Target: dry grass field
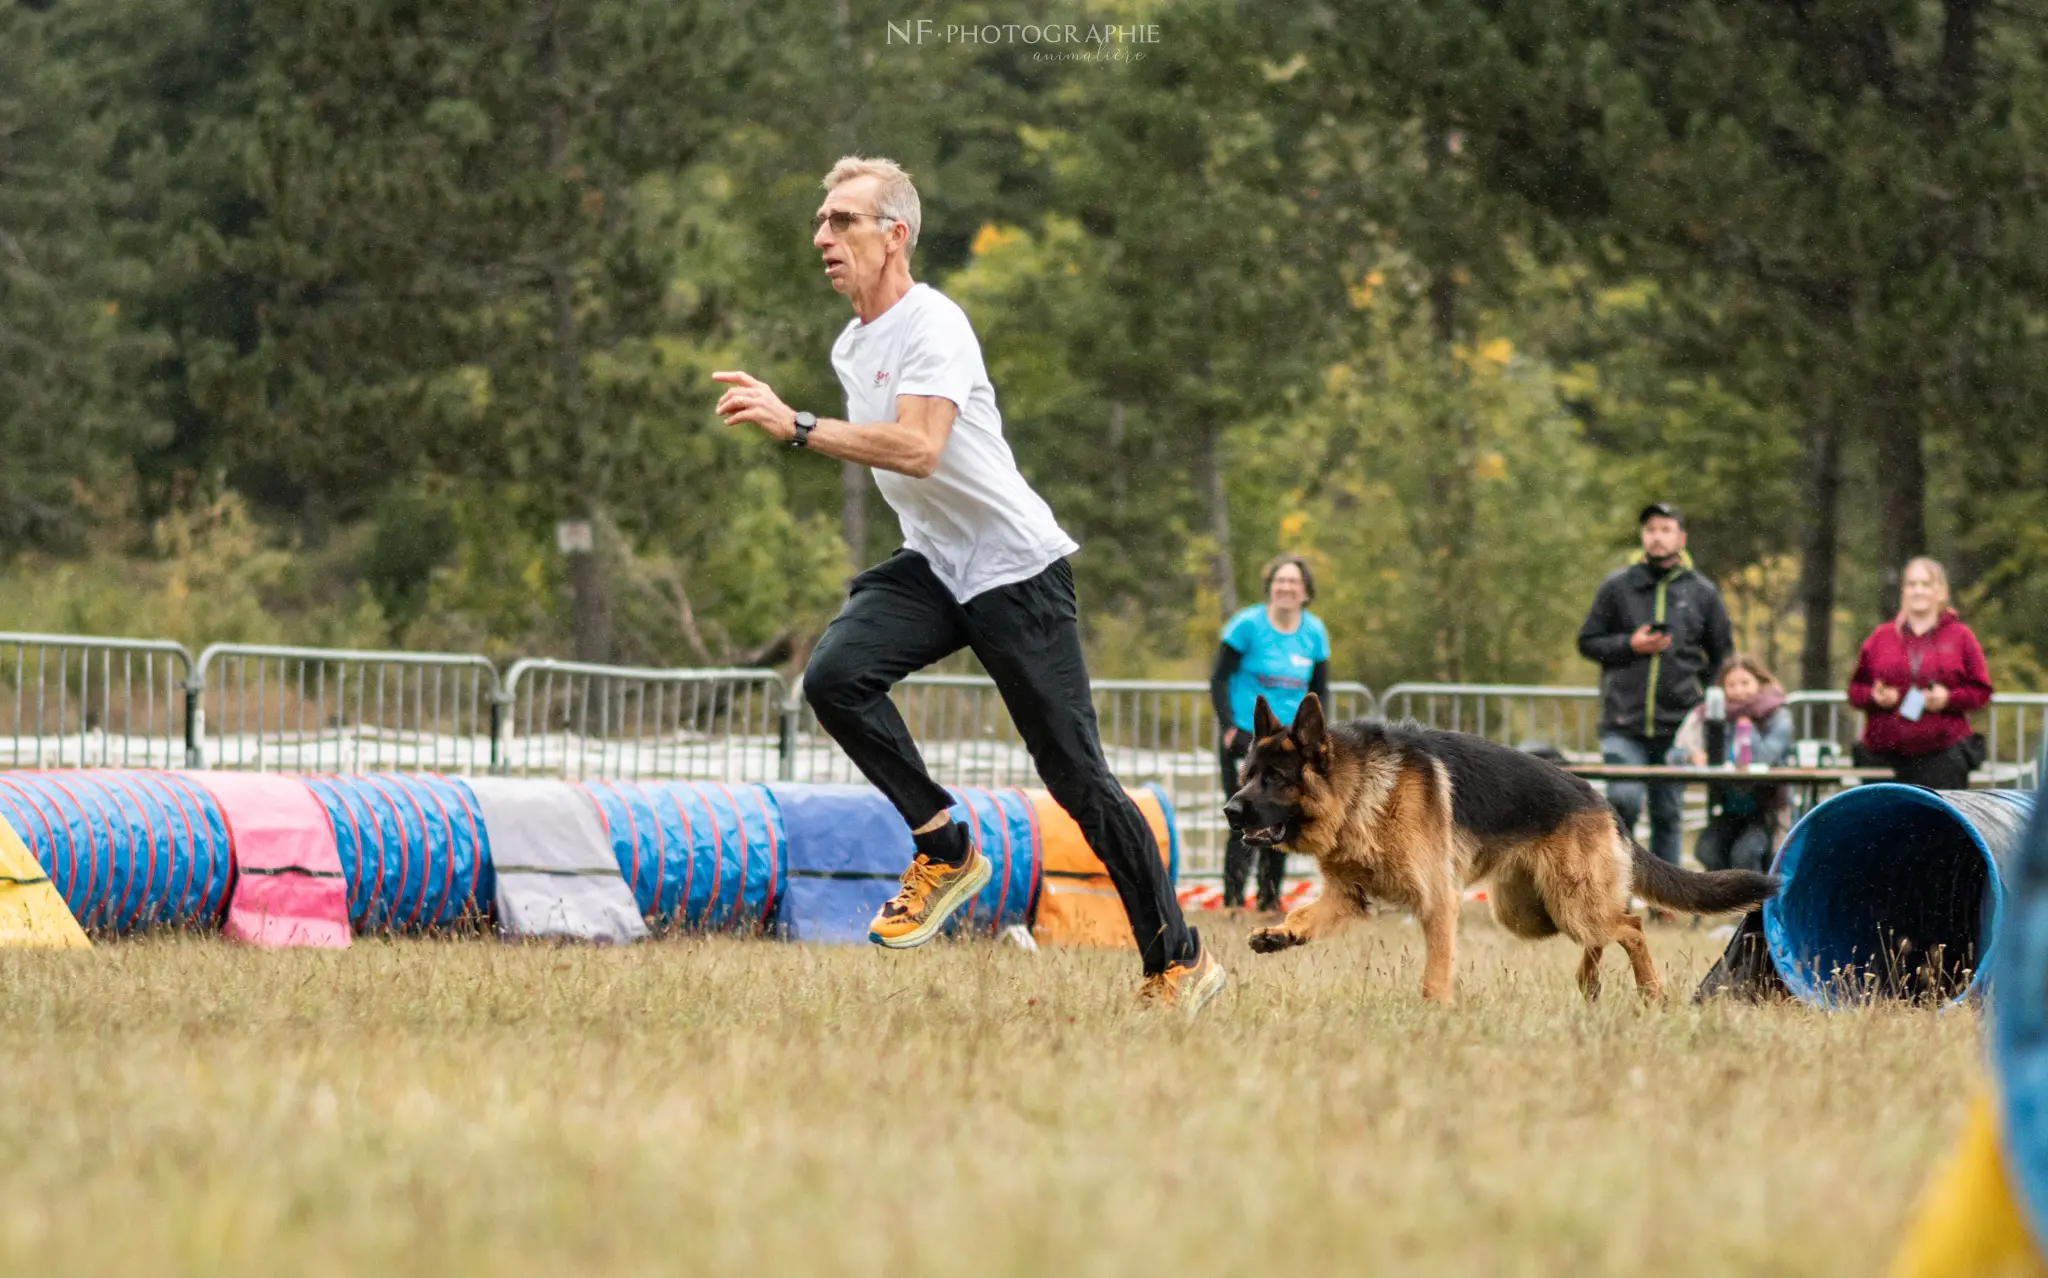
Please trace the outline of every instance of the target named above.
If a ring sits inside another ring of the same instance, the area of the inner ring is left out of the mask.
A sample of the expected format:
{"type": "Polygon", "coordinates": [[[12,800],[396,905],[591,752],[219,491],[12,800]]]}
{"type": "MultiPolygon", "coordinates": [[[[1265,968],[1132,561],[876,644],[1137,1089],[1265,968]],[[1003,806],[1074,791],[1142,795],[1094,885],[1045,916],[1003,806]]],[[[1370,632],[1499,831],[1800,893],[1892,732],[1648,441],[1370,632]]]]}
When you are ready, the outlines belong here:
{"type": "MultiPolygon", "coordinates": [[[[0,954],[0,1051],[8,1087],[0,1130],[0,1272],[48,1274],[1125,1274],[1862,1275],[1880,1272],[1922,1177],[1948,1140],[1979,1064],[1974,1016],[1894,1008],[1825,1015],[1790,1007],[1641,1008],[1611,952],[1608,1001],[1588,1009],[1575,995],[1569,946],[1517,944],[1475,915],[1466,925],[1461,1007],[1422,1006],[1416,929],[1382,919],[1326,945],[1263,958],[1245,950],[1242,925],[1211,925],[1234,985],[1196,1025],[1134,1011],[1131,956],[944,943],[910,955],[726,940],[666,941],[619,953],[448,941],[364,942],[348,953],[262,953],[199,937],[111,943],[89,954],[0,954]]],[[[1686,990],[1713,958],[1706,934],[1673,927],[1652,934],[1673,989],[1686,990]]]]}

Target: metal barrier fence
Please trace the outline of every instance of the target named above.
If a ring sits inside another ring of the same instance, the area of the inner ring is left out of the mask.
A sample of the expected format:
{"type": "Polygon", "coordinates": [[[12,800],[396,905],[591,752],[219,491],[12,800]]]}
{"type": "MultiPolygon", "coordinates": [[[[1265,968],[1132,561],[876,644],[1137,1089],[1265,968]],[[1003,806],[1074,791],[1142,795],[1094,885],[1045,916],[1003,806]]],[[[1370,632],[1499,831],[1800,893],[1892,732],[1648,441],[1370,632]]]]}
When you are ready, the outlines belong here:
{"type": "MultiPolygon", "coordinates": [[[[2042,741],[2048,737],[2048,694],[1999,693],[1985,710],[1973,717],[1986,740],[1987,761],[1972,775],[1975,782],[2005,788],[2032,785],[2042,741]]],[[[1831,690],[1798,691],[1788,695],[1788,707],[1795,715],[1795,737],[1834,742],[1844,758],[1862,732],[1863,715],[1848,704],[1845,693],[1831,690]]]]}
{"type": "Polygon", "coordinates": [[[2003,788],[2037,788],[2038,770],[2044,742],[2048,742],[2048,694],[2013,693],[1996,697],[1980,718],[1987,741],[1987,761],[1983,773],[1993,785],[2003,788]]]}
{"type": "Polygon", "coordinates": [[[1787,708],[1794,715],[1794,739],[1834,742],[1843,756],[1861,735],[1863,714],[1848,704],[1845,693],[1826,690],[1792,692],[1787,697],[1787,708]]]}
{"type": "Polygon", "coordinates": [[[1557,750],[1570,760],[1598,761],[1599,757],[1598,724],[1601,698],[1597,688],[1530,685],[1494,685],[1439,683],[1396,683],[1379,696],[1379,708],[1388,719],[1412,719],[1427,726],[1470,733],[1510,746],[1542,744],[1557,750]]]}
{"type": "MultiPolygon", "coordinates": [[[[983,676],[934,674],[909,676],[893,688],[892,698],[934,779],[945,785],[1004,786],[1028,784],[1023,778],[1035,775],[1021,740],[992,681],[983,676]]],[[[781,778],[799,781],[846,782],[862,780],[860,772],[817,722],[799,681],[791,688],[786,706],[789,725],[783,736],[787,752],[781,778]]]]}
{"type": "Polygon", "coordinates": [[[601,777],[618,779],[675,778],[699,780],[766,781],[786,776],[790,752],[784,730],[788,697],[783,680],[771,669],[655,669],[618,667],[542,659],[522,659],[507,670],[497,738],[496,771],[524,776],[601,777]]]}
{"type": "MultiPolygon", "coordinates": [[[[1601,699],[1597,688],[1508,685],[1401,683],[1380,694],[1380,708],[1390,718],[1411,718],[1430,726],[1469,732],[1509,745],[1547,744],[1571,759],[1590,761],[1599,759],[1598,723],[1601,699]]],[[[1974,775],[1977,783],[1995,786],[2032,785],[2043,740],[2048,738],[2048,694],[2002,693],[1976,719],[1987,743],[1987,761],[1974,775]]],[[[1844,691],[1812,690],[1788,693],[1787,707],[1794,716],[1794,739],[1833,742],[1844,760],[1862,732],[1863,714],[1848,704],[1844,691]]]]}
{"type": "MultiPolygon", "coordinates": [[[[859,772],[816,723],[797,685],[761,669],[642,669],[539,659],[518,660],[503,675],[484,656],[216,644],[194,658],[171,641],[0,633],[0,704],[12,703],[12,728],[0,738],[0,767],[172,766],[313,771],[432,770],[537,776],[829,781],[858,781],[859,772]]],[[[1185,864],[1196,874],[1216,868],[1225,837],[1216,749],[1218,731],[1206,681],[1097,680],[1093,688],[1109,766],[1128,785],[1159,782],[1179,809],[1185,864]]],[[[1508,745],[1546,744],[1573,759],[1598,759],[1599,692],[1591,687],[1433,683],[1397,683],[1378,696],[1361,684],[1334,684],[1332,716],[1341,720],[1377,714],[1475,733],[1508,745]]],[[[1036,769],[993,683],[982,676],[927,674],[903,680],[893,695],[935,778],[948,785],[1037,785],[1036,769]]],[[[2007,693],[1976,718],[1990,748],[1978,784],[2030,785],[2048,732],[2048,694],[2007,693]]],[[[1862,716],[1835,690],[1791,693],[1796,737],[1832,741],[1845,753],[1860,733],[1862,716]]]]}
{"type": "Polygon", "coordinates": [[[472,654],[400,653],[217,643],[203,650],[188,683],[190,697],[188,766],[218,769],[350,772],[371,770],[481,772],[493,767],[494,720],[500,704],[497,671],[489,659],[472,654]]]}
{"type": "Polygon", "coordinates": [[[193,662],[186,648],[172,641],[12,633],[0,633],[0,695],[12,716],[7,735],[0,743],[0,767],[177,767],[186,762],[187,705],[185,687],[193,662]]]}

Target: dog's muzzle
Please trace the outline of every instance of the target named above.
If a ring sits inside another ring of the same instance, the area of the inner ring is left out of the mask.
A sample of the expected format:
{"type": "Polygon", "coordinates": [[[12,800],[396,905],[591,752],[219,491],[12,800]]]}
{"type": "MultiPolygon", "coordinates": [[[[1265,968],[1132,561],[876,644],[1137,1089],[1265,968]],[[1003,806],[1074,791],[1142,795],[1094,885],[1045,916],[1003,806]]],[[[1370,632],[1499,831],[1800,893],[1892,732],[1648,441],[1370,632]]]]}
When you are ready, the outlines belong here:
{"type": "Polygon", "coordinates": [[[1233,799],[1224,805],[1224,814],[1231,829],[1249,846],[1268,847],[1284,841],[1285,823],[1253,827],[1252,822],[1258,818],[1253,805],[1241,799],[1233,799]]]}

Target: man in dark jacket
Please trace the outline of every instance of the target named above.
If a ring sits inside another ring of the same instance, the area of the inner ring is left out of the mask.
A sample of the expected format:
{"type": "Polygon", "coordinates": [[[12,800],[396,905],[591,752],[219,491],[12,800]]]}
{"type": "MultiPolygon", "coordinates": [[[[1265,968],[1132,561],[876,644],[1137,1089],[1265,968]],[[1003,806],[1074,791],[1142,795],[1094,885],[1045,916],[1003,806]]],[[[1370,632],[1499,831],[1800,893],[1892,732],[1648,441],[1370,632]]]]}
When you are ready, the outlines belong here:
{"type": "MultiPolygon", "coordinates": [[[[1611,764],[1661,764],[1687,711],[1702,699],[1704,687],[1732,651],[1730,623],[1715,585],[1692,568],[1680,511],[1666,503],[1652,503],[1639,513],[1642,558],[1603,581],[1577,639],[1580,654],[1601,666],[1602,711],[1600,729],[1603,760],[1611,764]]],[[[1662,782],[1647,785],[1651,822],[1650,852],[1674,865],[1681,857],[1682,784],[1662,782]]],[[[1628,828],[1633,829],[1644,804],[1644,783],[1619,781],[1608,783],[1609,801],[1628,828]]]]}

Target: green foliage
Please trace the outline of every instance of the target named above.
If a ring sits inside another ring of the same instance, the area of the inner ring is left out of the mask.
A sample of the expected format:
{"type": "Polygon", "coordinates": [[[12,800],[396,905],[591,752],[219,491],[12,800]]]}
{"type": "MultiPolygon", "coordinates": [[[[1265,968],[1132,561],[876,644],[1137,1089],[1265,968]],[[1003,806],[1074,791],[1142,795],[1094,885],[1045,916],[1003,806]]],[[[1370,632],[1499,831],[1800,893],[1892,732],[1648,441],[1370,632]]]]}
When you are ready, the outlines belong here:
{"type": "Polygon", "coordinates": [[[1557,395],[1604,457],[1598,476],[1601,492],[1623,516],[1610,526],[1613,535],[1634,543],[1633,514],[1648,499],[1672,501],[1685,511],[1695,562],[1717,575],[1792,550],[1800,507],[1800,420],[1752,377],[1747,362],[1726,360],[1718,343],[1732,324],[1702,284],[1633,278],[1603,284],[1582,267],[1541,268],[1523,261],[1512,301],[1489,318],[1528,333],[1530,344],[1558,366],[1557,395]]]}
{"type": "Polygon", "coordinates": [[[1119,384],[1120,373],[1102,368],[1124,317],[1113,294],[1103,287],[1118,247],[1090,235],[1073,219],[1053,215],[1034,230],[989,224],[975,237],[972,262],[943,283],[977,325],[1005,419],[1005,431],[1022,467],[1086,551],[1077,559],[1077,585],[1090,596],[1126,601],[1157,623],[1181,614],[1207,566],[1180,562],[1189,530],[1202,525],[1200,493],[1193,476],[1198,451],[1175,424],[1174,406],[1119,384]]]}
{"type": "Polygon", "coordinates": [[[389,630],[375,600],[361,581],[335,580],[320,559],[279,541],[252,518],[243,499],[230,494],[165,516],[150,529],[150,554],[137,556],[117,545],[97,544],[83,555],[61,558],[33,552],[16,558],[0,574],[0,611],[12,629],[46,633],[75,633],[178,640],[195,652],[211,642],[300,643],[357,647],[387,643],[389,630]]]}
{"type": "Polygon", "coordinates": [[[90,495],[120,481],[126,452],[148,441],[152,432],[130,381],[162,341],[123,329],[122,298],[145,272],[140,263],[124,257],[103,216],[110,192],[93,177],[119,144],[122,116],[94,99],[91,64],[69,47],[78,27],[64,11],[39,11],[11,1],[0,5],[0,456],[0,547],[81,547],[86,536],[90,495]]]}
{"type": "Polygon", "coordinates": [[[535,10],[498,0],[432,6],[329,0],[256,13],[257,104],[238,141],[250,152],[249,185],[267,216],[229,246],[230,260],[271,295],[263,341],[244,357],[218,359],[205,370],[213,402],[298,482],[348,498],[423,468],[523,483],[566,513],[604,506],[613,474],[643,465],[636,445],[650,415],[676,411],[675,387],[650,340],[660,331],[675,265],[663,206],[641,207],[639,184],[684,162],[708,140],[706,117],[687,107],[729,64],[737,51],[709,36],[719,15],[707,8],[609,4],[535,10]]]}
{"type": "Polygon", "coordinates": [[[411,490],[394,490],[379,502],[372,519],[372,538],[360,561],[363,579],[399,637],[425,608],[431,576],[456,548],[456,528],[452,512],[411,490]]]}
{"type": "Polygon", "coordinates": [[[1445,351],[1397,298],[1404,290],[1398,272],[1375,272],[1359,291],[1360,321],[1352,358],[1325,369],[1321,392],[1296,413],[1243,428],[1231,436],[1232,473],[1239,509],[1264,515],[1247,529],[1246,541],[1307,554],[1318,567],[1317,611],[1331,631],[1334,669],[1376,687],[1404,679],[1582,682],[1586,673],[1573,651],[1573,638],[1595,586],[1609,567],[1606,511],[1597,499],[1599,458],[1559,403],[1553,371],[1502,335],[1445,351]]]}
{"type": "Polygon", "coordinates": [[[2037,512],[2048,442],[2048,239],[2040,177],[2048,102],[2038,3],[1914,7],[1345,1],[1324,9],[1110,0],[943,5],[933,23],[1157,24],[1160,37],[1119,62],[1055,62],[1022,42],[912,44],[889,33],[907,15],[867,1],[806,5],[222,0],[0,3],[0,550],[0,596],[23,625],[212,638],[339,639],[494,652],[567,652],[603,639],[616,660],[712,663],[807,647],[858,564],[887,550],[893,522],[872,494],[868,545],[840,545],[841,468],[717,422],[711,369],[746,366],[799,405],[830,413],[842,400],[826,354],[849,312],[823,282],[803,227],[836,154],[890,154],[919,177],[926,215],[914,272],[955,295],[978,326],[1017,460],[1085,548],[1075,563],[1099,672],[1199,674],[1225,603],[1282,547],[1316,556],[1341,678],[1590,679],[1570,639],[1594,583],[1630,549],[1632,510],[1653,495],[1687,508],[1698,562],[1727,585],[1752,641],[1788,664],[1814,621],[1832,622],[1835,670],[1877,614],[1885,563],[1927,548],[1949,560],[1966,613],[2015,682],[2031,680],[2048,611],[2048,553],[2037,512]],[[598,527],[597,570],[573,574],[554,537],[565,517],[598,527]],[[1803,559],[1823,523],[1840,541],[1832,571],[1803,559]],[[1823,473],[1838,483],[1840,511],[1817,514],[1823,473]]]}
{"type": "Polygon", "coordinates": [[[852,570],[831,520],[819,514],[801,520],[786,509],[781,478],[772,470],[754,469],[743,478],[731,518],[715,535],[704,557],[710,569],[700,574],[697,605],[736,650],[755,647],[783,629],[816,634],[836,610],[852,570]]]}
{"type": "MultiPolygon", "coordinates": [[[[1684,321],[1651,355],[1707,392],[1703,435],[1651,428],[1669,444],[1724,446],[1744,459],[1799,458],[1802,510],[1776,540],[1819,548],[1839,525],[1847,563],[1878,561],[1871,594],[1853,601],[1864,619],[1884,610],[1881,573],[1931,548],[1969,580],[2003,556],[2014,530],[1988,511],[2023,466],[2003,444],[2036,453],[2044,382],[2036,346],[2048,264],[2048,229],[2036,174],[2044,90],[2040,5],[1645,6],[1622,3],[1357,5],[1319,70],[1332,85],[1367,84],[1372,102],[1456,132],[1456,174],[1536,229],[1555,255],[1620,279],[1652,273],[1684,321]],[[1787,422],[1798,422],[1803,448],[1784,447],[1787,422]]],[[[1731,537],[1761,551],[1772,537],[1731,537]]]]}
{"type": "Polygon", "coordinates": [[[566,638],[561,602],[566,590],[562,561],[549,538],[530,521],[520,519],[523,493],[518,487],[459,486],[450,494],[448,506],[455,532],[453,553],[429,577],[426,606],[407,633],[408,646],[425,649],[480,652],[500,658],[562,651],[566,638]]]}

